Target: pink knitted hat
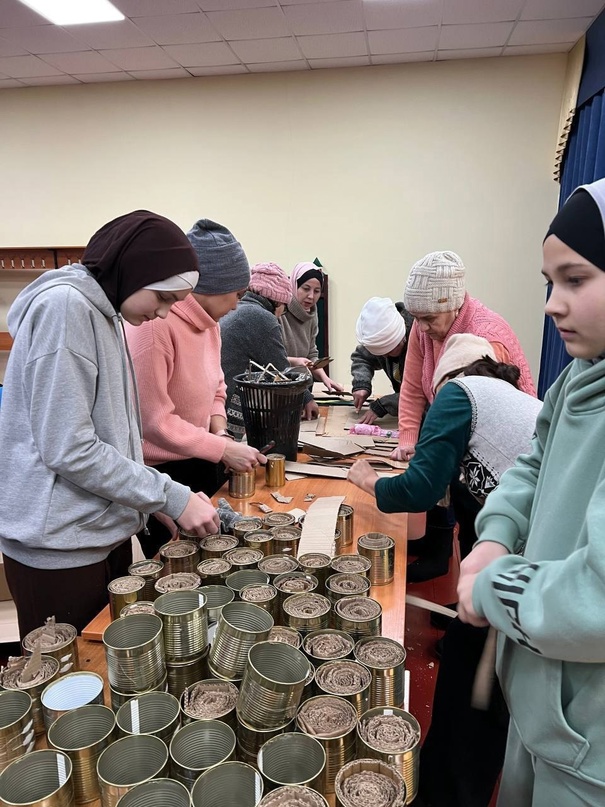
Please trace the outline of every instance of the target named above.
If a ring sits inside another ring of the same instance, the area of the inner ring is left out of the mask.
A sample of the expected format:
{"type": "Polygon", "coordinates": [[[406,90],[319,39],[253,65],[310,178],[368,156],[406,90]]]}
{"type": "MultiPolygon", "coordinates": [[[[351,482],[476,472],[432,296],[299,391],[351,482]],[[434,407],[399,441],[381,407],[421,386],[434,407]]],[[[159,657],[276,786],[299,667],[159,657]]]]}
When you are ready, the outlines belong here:
{"type": "Polygon", "coordinates": [[[270,262],[255,264],[251,269],[251,275],[249,285],[250,290],[278,304],[288,304],[292,298],[292,290],[289,279],[282,269],[275,263],[270,262]]]}

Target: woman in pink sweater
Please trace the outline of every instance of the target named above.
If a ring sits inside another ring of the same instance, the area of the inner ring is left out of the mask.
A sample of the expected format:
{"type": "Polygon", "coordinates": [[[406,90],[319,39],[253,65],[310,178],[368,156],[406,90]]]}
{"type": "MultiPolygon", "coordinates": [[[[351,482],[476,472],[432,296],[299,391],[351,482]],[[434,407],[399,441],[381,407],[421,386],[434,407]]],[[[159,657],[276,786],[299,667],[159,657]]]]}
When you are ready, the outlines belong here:
{"type": "MultiPolygon", "coordinates": [[[[535,397],[536,392],[527,361],[521,346],[513,330],[503,317],[468,295],[465,289],[465,268],[460,257],[452,251],[430,253],[414,264],[408,278],[404,294],[404,306],[415,319],[410,332],[399,403],[399,446],[393,453],[393,458],[407,460],[413,456],[424,413],[434,398],[432,382],[435,369],[449,338],[455,334],[468,333],[487,339],[493,347],[497,361],[518,366],[520,373],[519,389],[535,397]]],[[[447,572],[453,533],[453,517],[442,508],[435,508],[427,514],[427,530],[424,538],[409,545],[410,554],[418,554],[421,558],[408,566],[408,582],[421,582],[447,572]]],[[[456,515],[461,526],[465,516],[459,497],[456,515]]]]}
{"type": "MultiPolygon", "coordinates": [[[[256,449],[233,440],[228,433],[225,409],[226,387],[221,366],[221,345],[219,319],[236,307],[240,296],[246,291],[250,277],[249,264],[241,246],[228,229],[209,220],[199,220],[187,235],[198,257],[200,278],[191,295],[172,308],[167,317],[143,323],[139,328],[126,327],[126,334],[134,365],[139,390],[144,442],[143,449],[145,463],[183,483],[194,482],[195,488],[211,496],[223,485],[228,469],[246,471],[267,461],[256,449]]],[[[160,545],[171,538],[169,529],[152,518],[148,525],[150,535],[139,536],[146,557],[154,557],[160,545]]]]}

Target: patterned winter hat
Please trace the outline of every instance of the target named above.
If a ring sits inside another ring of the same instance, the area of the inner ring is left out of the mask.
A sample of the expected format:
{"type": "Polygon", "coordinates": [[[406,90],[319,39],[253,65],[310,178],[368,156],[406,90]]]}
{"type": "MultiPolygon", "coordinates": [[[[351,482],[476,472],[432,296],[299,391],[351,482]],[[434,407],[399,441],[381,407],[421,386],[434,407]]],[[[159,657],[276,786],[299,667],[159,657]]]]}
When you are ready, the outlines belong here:
{"type": "Polygon", "coordinates": [[[292,290],[289,278],[281,268],[275,263],[269,262],[254,265],[251,270],[251,275],[249,285],[250,290],[268,299],[277,304],[288,304],[292,298],[292,290]]]}
{"type": "Polygon", "coordinates": [[[404,304],[410,313],[416,316],[454,311],[460,309],[464,301],[465,293],[465,267],[460,257],[452,251],[439,251],[428,254],[414,264],[409,274],[404,293],[404,304]]]}

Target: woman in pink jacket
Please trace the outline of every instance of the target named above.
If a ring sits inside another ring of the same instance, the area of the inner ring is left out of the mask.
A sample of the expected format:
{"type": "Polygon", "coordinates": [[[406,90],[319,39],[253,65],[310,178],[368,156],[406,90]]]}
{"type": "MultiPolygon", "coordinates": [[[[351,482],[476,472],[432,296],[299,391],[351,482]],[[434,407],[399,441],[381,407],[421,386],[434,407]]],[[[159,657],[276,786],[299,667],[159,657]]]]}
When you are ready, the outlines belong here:
{"type": "MultiPolygon", "coordinates": [[[[406,284],[403,301],[406,308],[415,319],[409,335],[407,354],[399,402],[399,446],[393,453],[394,458],[407,460],[413,456],[424,413],[434,398],[432,383],[435,368],[450,337],[455,334],[468,333],[485,338],[492,345],[497,361],[518,366],[521,372],[519,388],[530,395],[537,395],[524,352],[513,330],[503,317],[468,295],[465,288],[465,267],[460,257],[452,251],[431,252],[413,265],[406,284]]],[[[419,559],[408,566],[408,582],[421,582],[447,572],[453,537],[453,519],[444,508],[434,508],[427,516],[427,529],[424,538],[409,544],[409,554],[418,554],[419,559]]],[[[462,529],[465,516],[464,505],[457,508],[458,520],[462,529]]]]}

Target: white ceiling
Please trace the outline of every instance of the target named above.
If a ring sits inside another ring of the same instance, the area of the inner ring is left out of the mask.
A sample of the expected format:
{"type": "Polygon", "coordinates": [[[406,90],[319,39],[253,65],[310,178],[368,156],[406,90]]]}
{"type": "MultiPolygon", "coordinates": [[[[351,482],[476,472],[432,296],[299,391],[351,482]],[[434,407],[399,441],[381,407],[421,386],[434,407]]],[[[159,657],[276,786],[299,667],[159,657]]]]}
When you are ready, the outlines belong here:
{"type": "Polygon", "coordinates": [[[210,75],[300,70],[510,55],[568,52],[605,6],[605,0],[309,0],[112,0],[126,17],[124,21],[61,27],[50,23],[16,0],[0,0],[0,89],[26,86],[176,78],[210,75]]]}

